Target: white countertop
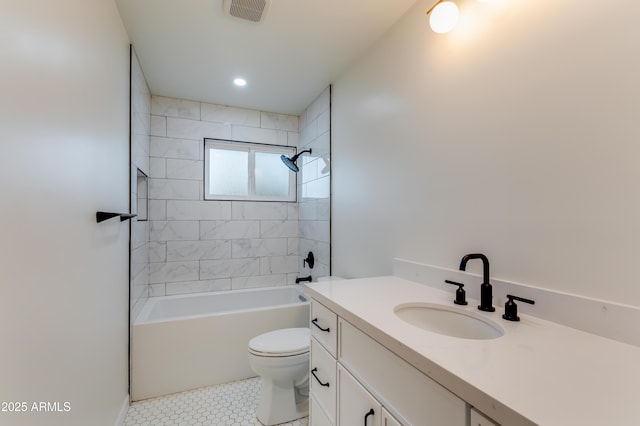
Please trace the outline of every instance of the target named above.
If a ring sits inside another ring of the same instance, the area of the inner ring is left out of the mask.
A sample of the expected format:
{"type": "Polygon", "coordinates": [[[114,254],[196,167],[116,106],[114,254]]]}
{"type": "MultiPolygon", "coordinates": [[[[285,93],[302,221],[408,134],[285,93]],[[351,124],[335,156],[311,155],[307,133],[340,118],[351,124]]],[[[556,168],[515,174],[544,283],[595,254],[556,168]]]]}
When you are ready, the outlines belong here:
{"type": "MultiPolygon", "coordinates": [[[[590,425],[599,426],[640,426],[640,348],[597,336],[520,313],[520,323],[502,320],[503,309],[497,305],[494,313],[485,313],[477,310],[478,302],[468,298],[469,305],[462,307],[452,303],[455,290],[447,292],[396,277],[371,278],[307,284],[307,293],[451,391],[503,426],[527,425],[556,426],[590,425]],[[475,340],[455,338],[426,331],[406,323],[395,315],[393,309],[396,305],[412,302],[439,303],[480,314],[499,324],[505,331],[504,336],[490,340],[475,340]]],[[[638,324],[620,324],[621,327],[638,327],[638,324]]]]}

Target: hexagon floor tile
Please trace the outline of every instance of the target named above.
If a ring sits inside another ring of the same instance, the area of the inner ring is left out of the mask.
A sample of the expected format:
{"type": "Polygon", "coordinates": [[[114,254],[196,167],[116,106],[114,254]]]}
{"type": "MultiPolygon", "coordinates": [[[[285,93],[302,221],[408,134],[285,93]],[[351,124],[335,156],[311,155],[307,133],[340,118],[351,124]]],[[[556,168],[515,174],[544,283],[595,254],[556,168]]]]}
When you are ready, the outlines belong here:
{"type": "MultiPolygon", "coordinates": [[[[248,426],[262,426],[255,416],[260,386],[260,378],[254,378],[246,380],[224,384],[136,402],[131,404],[127,413],[124,426],[248,426]]],[[[293,422],[283,424],[282,426],[305,426],[309,424],[307,417],[293,422]]]]}

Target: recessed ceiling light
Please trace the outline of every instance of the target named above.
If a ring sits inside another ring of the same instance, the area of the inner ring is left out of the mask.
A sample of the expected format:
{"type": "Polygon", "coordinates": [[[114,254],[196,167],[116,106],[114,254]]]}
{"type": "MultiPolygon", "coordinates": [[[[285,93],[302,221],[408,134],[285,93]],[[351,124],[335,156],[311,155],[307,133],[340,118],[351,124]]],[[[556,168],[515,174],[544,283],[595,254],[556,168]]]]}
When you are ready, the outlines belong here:
{"type": "Polygon", "coordinates": [[[247,83],[245,79],[241,78],[235,78],[234,80],[234,84],[241,87],[246,85],[247,83]]]}

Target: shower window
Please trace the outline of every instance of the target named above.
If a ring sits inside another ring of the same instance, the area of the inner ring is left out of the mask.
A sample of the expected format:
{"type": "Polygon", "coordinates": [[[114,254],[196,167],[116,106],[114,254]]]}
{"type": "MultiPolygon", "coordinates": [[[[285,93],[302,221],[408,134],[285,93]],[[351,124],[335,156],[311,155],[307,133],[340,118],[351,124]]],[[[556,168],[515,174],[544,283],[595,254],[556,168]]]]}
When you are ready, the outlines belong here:
{"type": "Polygon", "coordinates": [[[295,154],[295,148],[285,146],[267,145],[211,139],[205,139],[204,184],[204,200],[241,200],[264,201],[281,201],[296,202],[296,177],[280,160],[281,155],[291,156],[295,154]]]}

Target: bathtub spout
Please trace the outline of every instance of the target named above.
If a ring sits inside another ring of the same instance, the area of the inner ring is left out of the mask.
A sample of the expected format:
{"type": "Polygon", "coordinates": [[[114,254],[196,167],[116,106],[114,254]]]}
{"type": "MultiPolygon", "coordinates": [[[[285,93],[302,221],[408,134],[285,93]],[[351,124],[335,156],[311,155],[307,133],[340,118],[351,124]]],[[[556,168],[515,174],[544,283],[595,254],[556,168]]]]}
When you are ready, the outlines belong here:
{"type": "Polygon", "coordinates": [[[295,279],[296,284],[299,284],[301,282],[311,282],[312,280],[312,275],[305,277],[299,277],[295,279]]]}

